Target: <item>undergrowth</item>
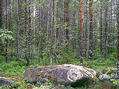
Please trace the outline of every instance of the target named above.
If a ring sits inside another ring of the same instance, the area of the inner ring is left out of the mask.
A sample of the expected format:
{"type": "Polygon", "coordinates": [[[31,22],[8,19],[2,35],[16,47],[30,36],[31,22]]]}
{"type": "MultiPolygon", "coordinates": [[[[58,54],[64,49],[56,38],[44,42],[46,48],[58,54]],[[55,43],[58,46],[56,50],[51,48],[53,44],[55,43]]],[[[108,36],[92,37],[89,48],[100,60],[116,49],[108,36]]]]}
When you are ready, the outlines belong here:
{"type": "MultiPolygon", "coordinates": [[[[2,75],[11,77],[14,76],[23,76],[23,74],[27,68],[32,67],[30,68],[35,67],[42,66],[44,62],[42,61],[43,62],[39,62],[38,63],[37,58],[33,59],[31,59],[35,61],[31,62],[29,66],[26,66],[26,61],[23,59],[22,59],[19,61],[15,61],[14,57],[13,60],[11,57],[11,61],[7,62],[9,63],[5,63],[5,61],[2,61],[6,59],[2,56],[0,56],[0,76],[2,75]]],[[[106,67],[116,67],[116,61],[117,63],[116,57],[116,53],[112,53],[109,58],[105,59],[100,57],[99,58],[94,60],[90,60],[84,59],[84,63],[83,65],[87,67],[91,68],[97,71],[99,71],[105,68],[106,67]]],[[[104,85],[99,82],[95,82],[97,83],[91,85],[87,87],[84,86],[84,87],[77,88],[77,87],[74,88],[70,86],[64,86],[64,85],[49,83],[49,82],[44,85],[51,87],[51,88],[52,89],[52,87],[56,87],[56,89],[107,89],[109,88],[103,88],[105,87],[109,87],[110,84],[108,85],[109,84],[105,85],[107,84],[104,85]]],[[[22,82],[22,83],[18,81],[16,84],[12,85],[12,87],[17,86],[19,87],[16,89],[31,89],[36,86],[29,83],[22,82]]],[[[73,64],[80,65],[80,60],[78,59],[76,59],[76,54],[72,53],[70,56],[68,55],[71,60],[70,59],[69,64],[73,64]]],[[[62,60],[60,64],[64,64],[67,62],[64,60],[67,60],[65,59],[69,57],[62,57],[62,59],[60,60],[62,60]]],[[[0,89],[10,89],[10,87],[5,86],[1,86],[0,89]]],[[[38,81],[37,85],[40,85],[42,84],[39,82],[38,81]]],[[[112,89],[111,88],[113,89],[110,85],[110,88],[108,89],[112,89]]],[[[59,64],[57,63],[55,64],[54,62],[54,65],[59,64]]],[[[66,56],[65,53],[64,56],[66,56]]],[[[117,89],[119,88],[114,88],[117,89]]],[[[39,87],[41,86],[37,86],[39,87]]],[[[39,89],[41,88],[37,88],[39,89]]]]}

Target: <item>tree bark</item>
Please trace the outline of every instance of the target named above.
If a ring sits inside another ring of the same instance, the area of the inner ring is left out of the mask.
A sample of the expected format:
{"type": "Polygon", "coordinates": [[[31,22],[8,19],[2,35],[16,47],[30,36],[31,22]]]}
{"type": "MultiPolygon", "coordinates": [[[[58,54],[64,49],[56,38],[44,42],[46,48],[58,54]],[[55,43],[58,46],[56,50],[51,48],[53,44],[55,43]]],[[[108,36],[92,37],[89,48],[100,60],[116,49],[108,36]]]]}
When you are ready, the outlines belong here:
{"type": "Polygon", "coordinates": [[[80,65],[84,64],[83,63],[83,39],[82,41],[83,37],[83,0],[80,0],[80,42],[79,40],[80,44],[80,65]]]}
{"type": "Polygon", "coordinates": [[[117,1],[117,30],[118,32],[117,43],[118,41],[117,46],[117,79],[119,79],[119,1],[117,1]]]}
{"type": "MultiPolygon", "coordinates": [[[[2,8],[3,0],[0,0],[0,29],[1,29],[3,24],[2,22],[2,18],[3,10],[2,12],[3,9],[2,8]]],[[[1,51],[5,50],[2,48],[4,48],[1,40],[0,41],[0,51],[1,51]]]]}
{"type": "Polygon", "coordinates": [[[4,1],[0,0],[0,28],[2,28],[2,2],[4,1]]]}
{"type": "MultiPolygon", "coordinates": [[[[40,61],[41,57],[41,37],[42,39],[41,34],[42,34],[41,31],[41,7],[39,6],[39,17],[38,15],[39,21],[39,34],[40,32],[39,37],[38,50],[38,60],[40,63],[41,59],[40,61]]],[[[39,4],[41,3],[40,0],[39,0],[39,4]]]]}
{"type": "Polygon", "coordinates": [[[89,33],[89,59],[92,59],[93,53],[93,9],[92,11],[93,0],[89,0],[89,10],[90,20],[89,33]]]}
{"type": "Polygon", "coordinates": [[[104,57],[106,60],[107,56],[107,36],[108,34],[107,35],[108,23],[108,18],[107,20],[108,16],[108,4],[107,6],[108,2],[107,0],[105,2],[105,22],[104,35],[104,57]]]}
{"type": "MultiPolygon", "coordinates": [[[[67,1],[64,1],[64,21],[67,25],[68,28],[69,23],[69,0],[65,0],[67,1]]],[[[66,30],[65,28],[66,32],[66,38],[68,42],[69,39],[69,29],[67,28],[66,30]]]]}
{"type": "Polygon", "coordinates": [[[28,38],[29,36],[28,35],[29,31],[28,26],[29,22],[28,24],[28,6],[27,8],[28,3],[27,0],[25,0],[25,41],[26,39],[25,46],[25,51],[24,49],[25,53],[25,58],[27,62],[26,66],[27,65],[28,67],[29,63],[29,52],[28,54],[29,50],[28,44],[29,46],[28,42],[28,38]]]}
{"type": "Polygon", "coordinates": [[[100,9],[100,51],[102,55],[102,51],[103,47],[102,48],[103,44],[103,38],[102,40],[103,33],[102,28],[103,30],[102,22],[103,24],[102,19],[102,0],[100,0],[100,6],[101,4],[100,9]]]}
{"type": "Polygon", "coordinates": [[[19,26],[19,0],[17,0],[17,5],[16,18],[16,24],[17,22],[16,31],[17,29],[16,35],[16,39],[17,51],[17,60],[21,59],[20,58],[20,54],[19,56],[20,53],[19,48],[20,48],[19,37],[19,29],[20,31],[19,26]]]}
{"type": "MultiPolygon", "coordinates": [[[[8,0],[6,0],[6,19],[5,17],[6,21],[5,27],[8,32],[8,0]]],[[[5,59],[7,63],[8,61],[8,38],[6,38],[5,49],[5,59]]]]}
{"type": "MultiPolygon", "coordinates": [[[[66,45],[65,50],[67,53],[68,55],[69,50],[68,46],[69,48],[69,28],[68,30],[69,24],[69,0],[65,0],[64,3],[64,23],[66,24],[66,28],[65,31],[66,29],[65,34],[67,44],[66,45]]],[[[68,60],[70,59],[66,58],[67,63],[70,61],[68,60]]]]}
{"type": "Polygon", "coordinates": [[[87,9],[88,1],[89,0],[86,0],[86,5],[85,9],[86,7],[85,16],[86,20],[85,25],[85,43],[86,51],[85,52],[87,60],[89,55],[88,52],[89,48],[88,43],[88,35],[89,37],[88,32],[88,9],[87,11],[88,7],[87,9]]]}

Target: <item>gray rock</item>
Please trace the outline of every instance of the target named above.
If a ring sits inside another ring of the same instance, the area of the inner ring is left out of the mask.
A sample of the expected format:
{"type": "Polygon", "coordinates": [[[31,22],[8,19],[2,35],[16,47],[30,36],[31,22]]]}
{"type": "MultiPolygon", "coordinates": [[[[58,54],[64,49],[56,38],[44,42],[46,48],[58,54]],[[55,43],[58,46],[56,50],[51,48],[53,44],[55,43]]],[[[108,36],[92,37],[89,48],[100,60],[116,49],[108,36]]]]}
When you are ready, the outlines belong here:
{"type": "Polygon", "coordinates": [[[102,80],[110,80],[112,78],[110,76],[106,74],[103,74],[99,76],[99,79],[102,80]]]}
{"type": "Polygon", "coordinates": [[[62,84],[68,84],[76,82],[78,80],[82,80],[84,78],[93,79],[93,80],[97,79],[96,75],[96,71],[95,71],[92,69],[86,67],[80,66],[69,64],[65,64],[63,65],[59,65],[49,66],[45,66],[38,68],[30,68],[26,70],[24,74],[24,78],[26,78],[30,81],[29,82],[33,83],[31,82],[35,82],[39,81],[44,82],[48,80],[53,81],[51,82],[56,82],[62,84]]]}
{"type": "Polygon", "coordinates": [[[111,74],[116,72],[117,68],[111,67],[107,67],[103,69],[102,72],[104,74],[111,74]]]}
{"type": "Polygon", "coordinates": [[[10,86],[13,82],[14,84],[14,81],[8,78],[4,77],[0,77],[0,86],[6,85],[10,86]]]}

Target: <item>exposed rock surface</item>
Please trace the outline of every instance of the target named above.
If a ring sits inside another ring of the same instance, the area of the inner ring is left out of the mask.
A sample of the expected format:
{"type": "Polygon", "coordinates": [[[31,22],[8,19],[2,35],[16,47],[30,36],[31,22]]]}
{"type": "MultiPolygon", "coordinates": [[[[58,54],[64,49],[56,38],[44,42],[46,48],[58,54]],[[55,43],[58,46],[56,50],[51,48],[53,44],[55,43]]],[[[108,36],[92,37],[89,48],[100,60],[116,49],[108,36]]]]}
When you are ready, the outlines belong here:
{"type": "Polygon", "coordinates": [[[104,74],[111,74],[116,72],[117,68],[109,67],[104,68],[102,71],[104,74]]]}
{"type": "Polygon", "coordinates": [[[65,65],[61,65],[47,66],[43,66],[39,68],[30,68],[26,70],[24,74],[24,78],[26,78],[30,81],[28,82],[35,82],[39,81],[44,82],[48,80],[62,84],[68,84],[73,83],[79,80],[82,80],[84,78],[91,79],[95,79],[93,80],[97,79],[96,75],[96,71],[95,71],[92,69],[86,67],[80,66],[69,64],[63,64],[65,65]]]}
{"type": "Polygon", "coordinates": [[[102,80],[110,80],[111,77],[110,76],[106,74],[103,74],[99,76],[99,79],[102,80]]]}
{"type": "Polygon", "coordinates": [[[100,71],[99,79],[103,81],[108,80],[114,79],[116,75],[116,72],[117,68],[109,67],[105,67],[107,68],[102,69],[101,73],[100,71]]]}
{"type": "Polygon", "coordinates": [[[7,85],[9,86],[13,83],[15,82],[9,78],[4,77],[0,77],[0,86],[7,85]]]}

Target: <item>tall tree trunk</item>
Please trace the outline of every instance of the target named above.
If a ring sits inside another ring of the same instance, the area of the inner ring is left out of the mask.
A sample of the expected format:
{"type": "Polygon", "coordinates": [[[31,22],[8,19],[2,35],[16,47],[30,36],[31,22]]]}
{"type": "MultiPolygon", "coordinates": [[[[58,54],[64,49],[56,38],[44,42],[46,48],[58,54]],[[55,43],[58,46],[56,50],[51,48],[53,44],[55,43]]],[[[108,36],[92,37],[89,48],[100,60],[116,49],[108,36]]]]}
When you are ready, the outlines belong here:
{"type": "Polygon", "coordinates": [[[109,26],[108,35],[109,33],[108,38],[108,49],[107,47],[108,51],[108,54],[110,54],[110,52],[112,49],[110,42],[111,44],[112,35],[111,37],[112,27],[112,21],[113,11],[112,13],[113,9],[112,11],[113,7],[113,4],[112,6],[113,0],[112,0],[110,1],[108,6],[109,10],[108,12],[110,12],[109,17],[109,26]],[[109,6],[110,4],[110,8],[109,6]]]}
{"type": "Polygon", "coordinates": [[[108,22],[107,17],[108,19],[108,1],[106,0],[105,3],[105,22],[104,35],[104,57],[106,60],[107,56],[107,34],[108,24],[107,20],[108,22]]]}
{"type": "Polygon", "coordinates": [[[28,20],[28,5],[27,7],[28,3],[27,0],[25,0],[25,41],[26,39],[25,46],[25,58],[27,62],[26,66],[27,65],[28,67],[29,63],[29,52],[28,54],[29,50],[28,44],[29,46],[28,42],[29,43],[28,41],[29,37],[28,39],[29,35],[28,37],[29,34],[28,23],[29,25],[28,20]]]}
{"type": "Polygon", "coordinates": [[[28,3],[28,52],[29,58],[33,58],[30,56],[32,55],[31,48],[32,37],[32,33],[31,22],[31,0],[29,0],[28,3]]]}
{"type": "MultiPolygon", "coordinates": [[[[38,15],[39,21],[39,33],[40,31],[39,37],[38,50],[38,54],[39,52],[38,56],[38,60],[40,63],[42,58],[43,59],[42,53],[43,49],[43,33],[41,23],[42,23],[41,12],[42,8],[40,6],[39,9],[39,17],[38,15]]],[[[42,0],[39,0],[39,5],[41,2],[40,1],[42,0]]]]}
{"type": "Polygon", "coordinates": [[[89,0],[89,10],[90,20],[89,33],[89,59],[92,59],[93,53],[93,12],[92,8],[93,0],[89,0]]]}
{"type": "MultiPolygon", "coordinates": [[[[69,23],[69,0],[65,0],[64,3],[64,21],[67,25],[67,26],[68,28],[69,23]]],[[[67,28],[66,31],[66,38],[68,42],[69,39],[69,29],[67,28]]]]}
{"type": "Polygon", "coordinates": [[[0,0],[0,28],[2,28],[2,4],[3,0],[0,0]]]}
{"type": "MultiPolygon", "coordinates": [[[[59,19],[59,2],[55,3],[57,4],[56,7],[56,23],[58,26],[59,22],[57,19],[58,17],[59,19]]],[[[59,40],[60,40],[59,37],[60,39],[59,34],[60,36],[59,32],[59,28],[56,28],[56,42],[59,44],[57,46],[61,45],[58,43],[60,43],[59,40]]]]}
{"type": "MultiPolygon", "coordinates": [[[[11,26],[12,22],[11,17],[12,10],[11,9],[11,2],[13,1],[9,0],[8,1],[8,30],[11,31],[12,31],[11,26]]],[[[14,50],[13,43],[10,39],[8,42],[10,44],[8,44],[10,51],[11,49],[10,56],[13,57],[13,53],[14,55],[13,50],[14,50]]]]}
{"type": "Polygon", "coordinates": [[[118,43],[117,48],[117,79],[119,79],[119,1],[117,1],[117,28],[118,34],[118,38],[117,43],[118,41],[117,45],[118,43]]]}
{"type": "MultiPolygon", "coordinates": [[[[1,29],[3,24],[2,21],[2,11],[3,13],[2,8],[3,0],[0,0],[0,29],[1,29]]],[[[5,50],[2,48],[4,48],[2,43],[0,39],[0,51],[1,51],[5,50]]]]}
{"type": "Polygon", "coordinates": [[[100,51],[102,55],[102,51],[103,47],[102,48],[103,44],[103,38],[102,40],[103,33],[102,28],[103,30],[102,22],[103,24],[102,19],[102,0],[100,0],[100,51]]]}
{"type": "Polygon", "coordinates": [[[55,1],[53,0],[51,2],[51,23],[50,21],[51,27],[51,40],[50,38],[51,44],[50,57],[50,63],[52,66],[53,62],[53,48],[54,38],[53,33],[54,35],[54,13],[55,7],[54,9],[55,3],[55,1]]]}
{"type": "Polygon", "coordinates": [[[83,37],[83,0],[80,0],[80,42],[79,40],[80,44],[80,65],[84,64],[83,63],[83,53],[82,55],[83,51],[83,39],[82,41],[83,37]]]}
{"type": "MultiPolygon", "coordinates": [[[[41,7],[39,6],[39,13],[38,17],[39,21],[38,19],[39,23],[39,34],[40,32],[39,37],[38,50],[38,62],[42,61],[40,60],[41,58],[41,33],[42,35],[41,30],[41,7]]],[[[39,0],[39,4],[40,6],[41,1],[40,3],[41,0],[39,0]]]]}
{"type": "Polygon", "coordinates": [[[85,16],[86,20],[85,25],[85,43],[86,51],[85,52],[87,60],[88,58],[88,49],[89,51],[88,42],[88,9],[87,11],[88,7],[87,9],[88,1],[89,0],[86,0],[86,5],[85,9],[86,7],[85,16]]]}
{"type": "Polygon", "coordinates": [[[48,7],[47,18],[47,25],[46,38],[46,52],[45,50],[46,54],[45,61],[45,65],[48,65],[49,59],[49,43],[50,35],[49,37],[50,31],[49,32],[50,28],[50,13],[49,8],[51,7],[48,7]]]}
{"type": "MultiPolygon", "coordinates": [[[[55,38],[57,43],[56,47],[55,60],[55,64],[56,62],[60,63],[60,50],[59,52],[60,48],[59,46],[61,45],[61,38],[60,40],[61,36],[61,32],[59,28],[56,28],[56,38],[55,38]]],[[[58,25],[59,24],[59,20],[58,20],[60,18],[59,14],[59,10],[60,6],[59,8],[60,4],[59,2],[56,2],[56,24],[58,25]],[[57,18],[58,18],[58,19],[57,19],[57,18]]]]}
{"type": "MultiPolygon", "coordinates": [[[[66,51],[68,55],[68,52],[69,48],[68,50],[69,44],[68,46],[69,40],[69,28],[68,30],[69,24],[69,0],[65,0],[64,3],[64,21],[67,25],[67,28],[65,29],[66,31],[65,30],[65,35],[67,43],[66,48],[65,46],[66,50],[64,51],[66,51]]],[[[69,60],[67,57],[67,60],[66,58],[68,64],[69,60]]]]}
{"type": "MultiPolygon", "coordinates": [[[[5,27],[8,32],[8,0],[6,0],[6,16],[5,20],[6,18],[6,23],[5,27]]],[[[8,61],[8,38],[6,38],[5,49],[5,59],[7,63],[8,61]]]]}
{"type": "Polygon", "coordinates": [[[17,25],[16,28],[17,32],[16,33],[16,39],[17,51],[17,60],[21,59],[20,58],[20,53],[19,48],[20,48],[19,35],[19,29],[20,31],[19,26],[19,0],[17,0],[17,5],[16,18],[17,25]]]}

